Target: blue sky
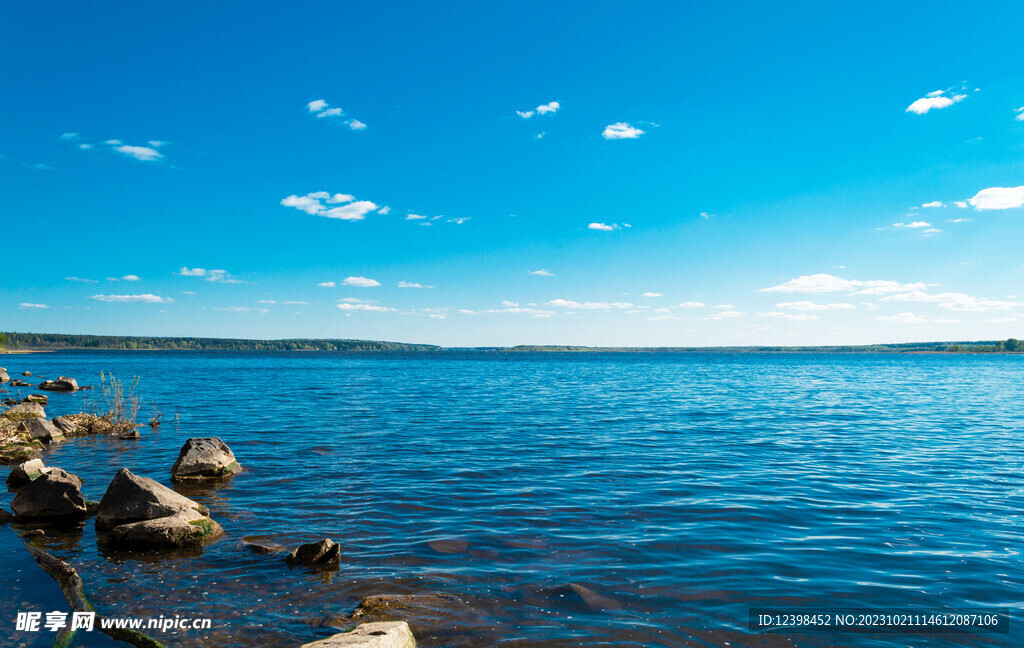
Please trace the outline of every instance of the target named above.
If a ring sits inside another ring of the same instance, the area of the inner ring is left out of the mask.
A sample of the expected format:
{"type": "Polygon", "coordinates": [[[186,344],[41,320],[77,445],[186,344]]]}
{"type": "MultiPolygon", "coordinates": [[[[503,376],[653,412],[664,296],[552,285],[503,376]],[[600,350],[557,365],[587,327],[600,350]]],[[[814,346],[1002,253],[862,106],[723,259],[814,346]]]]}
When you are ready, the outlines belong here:
{"type": "Polygon", "coordinates": [[[0,182],[7,267],[0,277],[0,330],[16,331],[236,337],[345,337],[463,345],[544,344],[649,345],[827,344],[1024,337],[1024,48],[1020,46],[1021,3],[849,3],[487,3],[183,3],[170,6],[9,2],[0,9],[0,58],[5,100],[0,103],[0,182]]]}

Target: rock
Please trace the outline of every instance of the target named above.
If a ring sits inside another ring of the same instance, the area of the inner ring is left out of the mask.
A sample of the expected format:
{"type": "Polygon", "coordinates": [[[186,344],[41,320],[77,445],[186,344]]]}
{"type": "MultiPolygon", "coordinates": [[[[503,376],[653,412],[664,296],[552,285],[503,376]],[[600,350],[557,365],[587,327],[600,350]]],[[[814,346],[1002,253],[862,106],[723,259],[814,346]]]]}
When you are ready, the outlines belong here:
{"type": "Polygon", "coordinates": [[[10,386],[15,387],[32,387],[33,385],[24,381],[16,379],[16,380],[11,381],[10,386]]]}
{"type": "Polygon", "coordinates": [[[272,553],[278,553],[287,551],[288,550],[284,547],[275,543],[270,543],[261,541],[251,540],[243,538],[242,543],[245,548],[252,552],[260,555],[264,555],[272,553]]]}
{"type": "Polygon", "coordinates": [[[3,405],[7,406],[8,407],[14,406],[18,404],[18,402],[13,399],[9,398],[3,400],[3,405]]]}
{"type": "Polygon", "coordinates": [[[205,507],[181,495],[149,478],[135,475],[127,469],[122,469],[117,474],[108,487],[100,503],[96,523],[98,529],[111,529],[120,525],[158,519],[191,510],[205,516],[209,513],[205,507]]]}
{"type": "Polygon", "coordinates": [[[67,437],[77,435],[80,429],[78,425],[74,423],[67,417],[61,416],[62,417],[57,417],[51,422],[67,437]]]}
{"type": "Polygon", "coordinates": [[[74,391],[78,390],[78,385],[75,379],[63,376],[59,376],[57,380],[51,381],[47,380],[40,383],[39,388],[44,390],[57,391],[74,391]]]}
{"type": "Polygon", "coordinates": [[[13,515],[4,509],[0,509],[0,524],[5,524],[10,522],[15,519],[13,515]]]}
{"type": "Polygon", "coordinates": [[[429,594],[387,594],[367,596],[361,602],[350,618],[351,621],[361,620],[370,621],[391,621],[412,616],[421,619],[427,618],[436,620],[449,619],[458,616],[464,616],[473,609],[467,602],[451,594],[431,593],[429,594]]]}
{"type": "Polygon", "coordinates": [[[0,383],[6,382],[10,380],[10,378],[8,374],[4,371],[0,370],[0,383]]]}
{"type": "Polygon", "coordinates": [[[32,374],[31,372],[27,371],[26,371],[22,373],[22,376],[31,376],[32,374]]]}
{"type": "Polygon", "coordinates": [[[87,513],[86,502],[81,490],[82,482],[78,477],[58,468],[52,468],[32,481],[20,490],[11,502],[11,508],[18,519],[34,519],[84,517],[87,513]]]}
{"type": "Polygon", "coordinates": [[[48,402],[48,398],[46,395],[36,394],[30,394],[24,398],[22,402],[31,402],[38,403],[45,407],[48,402]]]}
{"type": "Polygon", "coordinates": [[[30,530],[21,535],[23,539],[30,539],[44,537],[45,535],[45,531],[41,529],[33,529],[35,530],[30,530]]]}
{"type": "Polygon", "coordinates": [[[314,543],[303,544],[286,556],[286,560],[289,564],[298,565],[303,565],[317,569],[330,570],[337,570],[340,566],[340,546],[328,538],[314,543]]]}
{"type": "Polygon", "coordinates": [[[124,429],[118,432],[118,437],[121,439],[140,439],[140,434],[138,430],[134,428],[129,429],[124,429]]]}
{"type": "Polygon", "coordinates": [[[42,474],[49,471],[40,459],[33,459],[17,465],[12,469],[5,483],[9,489],[17,489],[21,488],[37,478],[42,474]]]}
{"type": "MultiPolygon", "coordinates": [[[[83,413],[62,416],[57,418],[59,419],[63,419],[66,425],[72,425],[76,427],[74,434],[78,435],[91,434],[108,434],[114,432],[114,426],[104,418],[89,414],[83,413]]],[[[57,424],[57,419],[53,420],[57,424]]]]}
{"type": "Polygon", "coordinates": [[[37,403],[21,403],[6,410],[3,414],[4,417],[13,421],[19,421],[31,418],[45,418],[45,411],[43,407],[37,403]]]}
{"type": "Polygon", "coordinates": [[[191,438],[187,440],[182,448],[176,461],[171,470],[173,481],[188,481],[225,478],[242,470],[229,447],[218,437],[209,438],[191,438]]]}
{"type": "Polygon", "coordinates": [[[22,421],[18,427],[18,431],[28,434],[31,438],[39,440],[45,443],[61,442],[65,440],[63,433],[49,420],[38,418],[30,418],[22,421]]]}
{"type": "Polygon", "coordinates": [[[337,634],[326,639],[305,644],[300,648],[415,648],[415,639],[406,621],[392,621],[362,624],[349,632],[337,634]]]}
{"type": "Polygon", "coordinates": [[[116,526],[110,531],[110,544],[143,548],[156,548],[201,546],[205,542],[223,534],[222,528],[210,518],[193,509],[186,509],[173,515],[116,526]]]}

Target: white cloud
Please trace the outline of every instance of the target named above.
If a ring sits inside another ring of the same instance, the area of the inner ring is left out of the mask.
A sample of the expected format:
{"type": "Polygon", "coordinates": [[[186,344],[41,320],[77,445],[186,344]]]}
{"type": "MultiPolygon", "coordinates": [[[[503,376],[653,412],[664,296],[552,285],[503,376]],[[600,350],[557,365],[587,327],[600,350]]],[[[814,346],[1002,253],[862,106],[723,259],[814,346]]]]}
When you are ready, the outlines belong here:
{"type": "Polygon", "coordinates": [[[325,110],[319,112],[317,115],[318,118],[331,117],[339,117],[344,115],[344,111],[340,108],[336,107],[334,108],[329,108],[325,110]]]}
{"type": "Polygon", "coordinates": [[[79,134],[74,132],[66,132],[61,135],[59,139],[65,141],[74,141],[79,139],[79,134]]]}
{"type": "Polygon", "coordinates": [[[540,115],[556,113],[560,108],[560,103],[556,101],[552,101],[548,103],[538,106],[532,110],[520,111],[516,110],[516,114],[525,119],[529,119],[534,116],[534,114],[540,115]]]}
{"type": "MultiPolygon", "coordinates": [[[[308,112],[315,114],[318,119],[323,118],[341,118],[346,116],[345,112],[342,108],[338,107],[331,108],[327,102],[321,98],[307,103],[308,112]]],[[[363,122],[354,118],[349,118],[343,122],[352,130],[358,131],[365,130],[368,126],[363,122]]]]}
{"type": "Polygon", "coordinates": [[[167,145],[169,143],[165,141],[153,140],[149,140],[148,143],[151,146],[155,148],[159,148],[167,145]]]}
{"type": "Polygon", "coordinates": [[[953,105],[967,98],[967,94],[945,94],[950,91],[939,90],[930,93],[925,97],[916,100],[906,108],[905,112],[919,114],[924,114],[933,109],[942,109],[953,105]]]}
{"type": "Polygon", "coordinates": [[[884,316],[877,316],[876,320],[887,321],[903,324],[923,324],[927,323],[927,320],[919,316],[909,312],[899,313],[899,314],[884,316]]]}
{"type": "Polygon", "coordinates": [[[244,306],[231,306],[227,307],[218,307],[210,309],[214,311],[229,312],[247,312],[255,310],[255,311],[264,313],[269,312],[267,309],[254,309],[250,307],[244,306]]]}
{"type": "Polygon", "coordinates": [[[734,319],[742,317],[746,315],[746,313],[733,310],[722,310],[703,319],[717,320],[726,319],[734,319]]]}
{"type": "Polygon", "coordinates": [[[945,207],[945,204],[940,201],[934,201],[925,203],[920,206],[923,208],[938,208],[945,207]]]}
{"type": "Polygon", "coordinates": [[[94,144],[83,143],[78,145],[81,150],[90,150],[94,148],[94,144]]]}
{"type": "Polygon", "coordinates": [[[49,309],[49,306],[45,304],[35,303],[23,303],[25,302],[19,304],[19,308],[24,309],[49,309]]]}
{"type": "Polygon", "coordinates": [[[641,295],[643,297],[647,297],[651,298],[656,297],[661,297],[664,295],[663,294],[655,292],[646,292],[641,295]]]}
{"type": "Polygon", "coordinates": [[[945,293],[931,294],[921,291],[915,291],[891,295],[882,298],[882,301],[889,301],[935,303],[940,307],[953,311],[968,312],[984,312],[994,310],[1009,310],[1015,307],[1024,305],[1020,303],[1009,301],[980,298],[961,293],[949,292],[945,293]]]}
{"type": "Polygon", "coordinates": [[[305,301],[283,301],[282,304],[285,305],[309,305],[309,302],[305,301]]]}
{"type": "Polygon", "coordinates": [[[387,215],[390,213],[391,209],[389,206],[385,206],[378,209],[378,213],[382,215],[387,215]]]}
{"type": "Polygon", "coordinates": [[[124,145],[114,147],[114,150],[127,156],[143,161],[154,161],[163,158],[163,155],[158,152],[155,148],[139,146],[124,145]]]}
{"type": "Polygon", "coordinates": [[[705,307],[705,303],[694,301],[689,301],[687,302],[679,303],[679,307],[684,308],[701,308],[705,307]]]}
{"type": "Polygon", "coordinates": [[[348,120],[347,125],[352,130],[363,130],[367,128],[367,125],[359,120],[355,118],[348,120]]]}
{"type": "Polygon", "coordinates": [[[91,299],[99,301],[108,302],[137,303],[174,303],[174,299],[162,297],[152,294],[122,295],[107,295],[99,294],[91,296],[91,299]]]}
{"type": "Polygon", "coordinates": [[[798,301],[794,302],[788,302],[776,304],[776,308],[801,311],[847,310],[849,310],[857,308],[853,304],[843,303],[817,304],[809,301],[798,301]]]}
{"type": "Polygon", "coordinates": [[[952,219],[948,220],[948,222],[953,223],[960,223],[969,222],[973,219],[969,218],[958,218],[956,219],[952,219]]]}
{"type": "Polygon", "coordinates": [[[930,223],[922,221],[917,221],[909,223],[893,223],[892,227],[899,228],[908,228],[913,229],[930,227],[932,225],[930,223]]]}
{"type": "Polygon", "coordinates": [[[1024,207],[1024,186],[1017,187],[994,187],[983,189],[967,201],[975,210],[997,210],[1024,207]]]}
{"type": "Polygon", "coordinates": [[[344,285],[358,287],[376,287],[381,285],[379,281],[361,276],[349,276],[341,283],[344,285]]]}
{"type": "Polygon", "coordinates": [[[613,225],[608,225],[604,223],[593,222],[588,225],[588,229],[592,230],[607,231],[611,231],[617,228],[613,225]]]}
{"type": "Polygon", "coordinates": [[[278,303],[274,300],[258,300],[258,302],[256,303],[263,304],[274,304],[278,303]]]}
{"type": "Polygon", "coordinates": [[[123,281],[127,281],[131,282],[138,281],[141,279],[136,275],[132,274],[128,274],[121,277],[119,278],[123,281]]]}
{"type": "Polygon", "coordinates": [[[119,146],[123,144],[124,143],[120,140],[115,139],[105,140],[105,144],[113,146],[119,146]]]}
{"type": "Polygon", "coordinates": [[[709,219],[715,216],[714,215],[708,212],[703,211],[698,214],[704,219],[709,219]]]}
{"type": "Polygon", "coordinates": [[[242,281],[233,277],[223,269],[213,269],[209,270],[202,268],[189,268],[186,266],[180,269],[178,275],[185,276],[200,277],[204,280],[214,283],[219,283],[234,284],[243,283],[242,281]]]}
{"type": "Polygon", "coordinates": [[[543,139],[546,133],[547,132],[540,132],[542,133],[538,133],[535,137],[537,139],[543,139]]]}
{"type": "Polygon", "coordinates": [[[733,309],[736,307],[734,305],[730,304],[721,304],[713,306],[714,309],[723,310],[728,310],[733,309]]]}
{"type": "Polygon", "coordinates": [[[309,112],[318,112],[324,110],[328,105],[326,101],[322,99],[318,99],[310,102],[307,105],[309,112]]]}
{"type": "Polygon", "coordinates": [[[424,220],[428,217],[425,216],[413,213],[411,213],[407,215],[405,220],[424,220]]]}
{"type": "Polygon", "coordinates": [[[634,304],[621,302],[578,302],[570,300],[560,299],[555,299],[548,302],[549,305],[558,307],[579,309],[584,310],[604,310],[632,308],[634,304]]]}
{"type": "Polygon", "coordinates": [[[967,201],[955,201],[953,204],[958,208],[966,208],[969,206],[967,201]]]}
{"type": "Polygon", "coordinates": [[[332,288],[336,286],[336,283],[332,281],[327,281],[329,282],[322,282],[317,284],[318,286],[323,287],[332,288]]]}
{"type": "Polygon", "coordinates": [[[796,321],[806,321],[819,319],[818,315],[811,315],[803,313],[791,313],[775,311],[769,312],[759,312],[755,314],[759,317],[767,317],[785,319],[796,321]]]}
{"type": "Polygon", "coordinates": [[[1015,108],[1014,112],[1018,113],[1016,117],[1015,118],[1016,121],[1024,121],[1024,106],[1021,107],[1016,109],[1015,108]]]}
{"type": "Polygon", "coordinates": [[[416,283],[403,281],[399,281],[397,285],[400,288],[413,288],[420,289],[424,288],[429,289],[434,287],[434,286],[419,284],[421,283],[416,283]]]}
{"type": "Polygon", "coordinates": [[[362,303],[343,302],[336,305],[336,308],[343,311],[384,312],[394,311],[396,309],[377,305],[362,303]]]}
{"type": "Polygon", "coordinates": [[[877,280],[865,281],[844,279],[828,274],[815,274],[799,277],[778,285],[767,288],[760,289],[759,292],[770,292],[793,293],[801,292],[808,293],[840,292],[844,291],[856,294],[882,294],[903,292],[926,289],[925,284],[920,282],[903,284],[889,280],[877,280]]]}
{"type": "Polygon", "coordinates": [[[607,126],[602,133],[602,137],[607,140],[631,139],[635,139],[646,133],[642,129],[636,128],[625,122],[617,122],[607,126]]]}
{"type": "Polygon", "coordinates": [[[364,220],[367,213],[378,210],[379,206],[372,202],[364,200],[356,201],[353,195],[345,194],[331,194],[322,191],[307,194],[303,196],[291,195],[281,200],[280,204],[287,207],[293,207],[311,215],[317,215],[329,218],[350,221],[364,220]],[[329,207],[329,205],[341,205],[334,207],[329,207]]]}
{"type": "Polygon", "coordinates": [[[557,275],[549,270],[543,269],[537,269],[539,270],[529,271],[528,274],[536,276],[553,277],[557,275]]]}
{"type": "Polygon", "coordinates": [[[1008,323],[1017,321],[1017,317],[1001,317],[997,318],[986,319],[985,321],[989,323],[1008,323]]]}
{"type": "Polygon", "coordinates": [[[75,276],[69,276],[64,278],[67,281],[77,282],[84,283],[98,283],[98,281],[92,279],[82,278],[75,276]]]}

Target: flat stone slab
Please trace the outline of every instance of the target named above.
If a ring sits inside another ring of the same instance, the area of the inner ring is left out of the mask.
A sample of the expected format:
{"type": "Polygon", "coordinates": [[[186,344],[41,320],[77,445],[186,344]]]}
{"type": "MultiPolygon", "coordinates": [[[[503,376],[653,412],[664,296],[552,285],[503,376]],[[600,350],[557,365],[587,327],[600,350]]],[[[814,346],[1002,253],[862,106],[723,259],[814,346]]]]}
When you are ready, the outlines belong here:
{"type": "Polygon", "coordinates": [[[351,631],[338,634],[323,640],[305,644],[300,648],[415,648],[415,640],[407,623],[403,621],[363,623],[351,631]]]}

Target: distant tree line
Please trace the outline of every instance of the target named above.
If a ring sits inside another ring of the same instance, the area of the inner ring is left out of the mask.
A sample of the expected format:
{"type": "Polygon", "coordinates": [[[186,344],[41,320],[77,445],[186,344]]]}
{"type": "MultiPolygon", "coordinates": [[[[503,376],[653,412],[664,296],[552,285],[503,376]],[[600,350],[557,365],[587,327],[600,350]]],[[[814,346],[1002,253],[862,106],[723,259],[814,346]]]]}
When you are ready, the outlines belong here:
{"type": "Polygon", "coordinates": [[[39,349],[44,350],[75,349],[118,350],[175,350],[198,351],[325,351],[348,352],[440,352],[440,346],[346,339],[328,340],[304,339],[272,340],[223,339],[217,338],[108,336],[58,334],[6,333],[7,345],[12,349],[39,349]]]}

